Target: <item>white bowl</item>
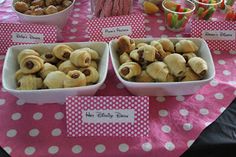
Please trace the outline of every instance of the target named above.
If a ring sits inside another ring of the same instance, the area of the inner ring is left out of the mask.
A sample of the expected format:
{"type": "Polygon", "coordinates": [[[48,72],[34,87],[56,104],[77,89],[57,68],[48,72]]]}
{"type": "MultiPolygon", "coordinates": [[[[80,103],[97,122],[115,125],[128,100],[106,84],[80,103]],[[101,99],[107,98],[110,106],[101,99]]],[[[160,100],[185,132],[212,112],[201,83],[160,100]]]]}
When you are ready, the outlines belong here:
{"type": "Polygon", "coordinates": [[[44,104],[45,103],[64,103],[67,96],[73,96],[77,95],[82,96],[91,96],[95,94],[97,90],[101,87],[104,82],[105,81],[108,69],[109,53],[109,48],[107,43],[103,42],[77,42],[72,43],[64,43],[70,46],[74,49],[82,48],[83,47],[87,47],[91,48],[95,50],[100,54],[101,58],[99,64],[98,71],[100,76],[97,84],[81,87],[69,88],[53,89],[31,90],[16,90],[15,72],[20,68],[17,62],[17,56],[21,50],[28,48],[32,48],[41,54],[44,52],[49,52],[58,43],[50,44],[39,44],[25,45],[13,46],[8,49],[5,59],[3,67],[3,72],[2,79],[3,87],[10,93],[25,102],[30,103],[44,104]]]}
{"type": "MultiPolygon", "coordinates": [[[[109,42],[110,54],[112,59],[112,63],[117,77],[132,94],[142,96],[144,95],[149,96],[170,96],[185,95],[189,95],[193,94],[203,86],[210,82],[214,77],[215,75],[215,70],[213,60],[211,54],[211,53],[205,40],[196,38],[184,38],[191,40],[195,43],[200,47],[199,51],[197,55],[201,57],[207,62],[209,70],[208,70],[207,74],[203,80],[192,81],[184,82],[160,82],[144,83],[127,81],[121,77],[118,71],[118,69],[120,65],[119,61],[119,57],[117,53],[117,40],[113,40],[109,42]]],[[[150,38],[146,39],[134,39],[134,41],[138,43],[141,42],[145,42],[149,43],[154,40],[161,39],[159,38],[150,38]]],[[[168,38],[175,43],[181,39],[185,39],[183,38],[168,38]]]]}
{"type": "Polygon", "coordinates": [[[58,27],[60,29],[62,29],[65,25],[70,14],[74,6],[75,2],[75,0],[73,0],[72,4],[70,6],[63,10],[59,12],[53,14],[47,15],[36,16],[34,15],[27,15],[19,12],[15,10],[14,3],[18,0],[13,0],[12,6],[12,10],[16,13],[19,18],[19,20],[23,23],[41,24],[48,25],[54,25],[58,27]]]}

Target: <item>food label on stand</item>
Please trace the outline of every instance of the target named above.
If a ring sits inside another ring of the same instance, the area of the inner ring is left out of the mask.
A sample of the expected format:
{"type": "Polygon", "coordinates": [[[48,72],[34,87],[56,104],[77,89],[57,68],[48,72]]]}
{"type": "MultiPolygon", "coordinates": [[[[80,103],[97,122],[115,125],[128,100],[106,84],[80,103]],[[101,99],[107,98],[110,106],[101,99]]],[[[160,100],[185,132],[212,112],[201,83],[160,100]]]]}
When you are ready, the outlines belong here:
{"type": "Polygon", "coordinates": [[[149,97],[145,96],[69,96],[66,100],[66,117],[67,135],[70,137],[93,136],[107,136],[130,137],[147,137],[149,133],[149,97]]]}
{"type": "Polygon", "coordinates": [[[6,54],[8,48],[15,45],[41,43],[53,43],[57,41],[57,28],[56,26],[46,25],[32,24],[12,23],[0,23],[0,38],[5,40],[0,40],[0,54],[6,54]]]}
{"type": "Polygon", "coordinates": [[[132,33],[132,27],[130,26],[122,26],[118,27],[104,28],[102,30],[102,34],[104,38],[111,37],[118,37],[122,35],[131,35],[132,33]]]}
{"type": "Polygon", "coordinates": [[[102,18],[96,18],[89,20],[87,24],[88,26],[88,31],[90,38],[91,41],[103,41],[108,42],[119,37],[119,36],[126,35],[130,36],[132,38],[143,38],[145,37],[145,33],[144,18],[143,14],[131,14],[133,15],[119,16],[110,17],[102,18]]]}
{"type": "Polygon", "coordinates": [[[235,48],[236,42],[236,22],[230,21],[212,21],[198,20],[194,20],[192,21],[191,22],[191,36],[197,38],[201,38],[205,39],[210,49],[213,50],[227,51],[236,50],[236,46],[235,48]]]}
{"type": "Polygon", "coordinates": [[[18,42],[23,43],[21,42],[28,43],[43,43],[44,41],[44,36],[43,34],[29,33],[17,32],[13,32],[12,35],[12,41],[14,42],[18,42]]]}
{"type": "Polygon", "coordinates": [[[116,122],[123,123],[134,123],[134,109],[129,109],[123,110],[119,109],[121,110],[82,110],[82,122],[85,123],[118,123],[116,122]]]}
{"type": "Polygon", "coordinates": [[[209,30],[206,30],[202,31],[202,38],[206,39],[207,40],[235,40],[235,35],[236,31],[232,30],[215,30],[211,31],[209,30]]]}

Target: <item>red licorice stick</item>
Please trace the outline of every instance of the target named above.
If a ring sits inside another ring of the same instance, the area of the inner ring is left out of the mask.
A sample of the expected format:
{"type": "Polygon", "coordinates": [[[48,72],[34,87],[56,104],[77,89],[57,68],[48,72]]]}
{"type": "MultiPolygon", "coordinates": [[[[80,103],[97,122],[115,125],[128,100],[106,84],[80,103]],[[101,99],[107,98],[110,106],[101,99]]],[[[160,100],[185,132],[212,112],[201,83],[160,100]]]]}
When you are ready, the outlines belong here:
{"type": "Polygon", "coordinates": [[[172,24],[172,13],[168,13],[167,16],[167,24],[170,28],[172,24]]]}

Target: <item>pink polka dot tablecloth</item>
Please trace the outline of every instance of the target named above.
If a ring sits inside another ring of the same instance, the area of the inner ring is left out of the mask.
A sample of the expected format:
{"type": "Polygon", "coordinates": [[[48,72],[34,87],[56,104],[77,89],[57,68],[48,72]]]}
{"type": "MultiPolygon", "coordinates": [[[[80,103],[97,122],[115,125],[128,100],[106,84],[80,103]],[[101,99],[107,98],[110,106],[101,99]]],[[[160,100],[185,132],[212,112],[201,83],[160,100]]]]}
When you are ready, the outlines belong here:
{"type": "MultiPolygon", "coordinates": [[[[150,123],[150,136],[139,138],[111,137],[90,137],[70,138],[66,136],[66,116],[65,105],[55,104],[45,104],[41,105],[31,104],[26,104],[21,100],[19,100],[5,91],[0,83],[0,117],[1,121],[0,126],[0,144],[12,157],[27,156],[54,156],[63,157],[67,156],[71,157],[76,156],[91,157],[100,156],[105,157],[112,156],[127,157],[131,156],[168,157],[180,156],[184,151],[188,149],[204,128],[213,122],[228,106],[236,96],[236,51],[234,50],[227,52],[212,49],[212,53],[215,64],[216,72],[216,77],[195,94],[189,96],[161,97],[150,97],[150,123]]],[[[85,41],[89,40],[85,23],[86,19],[91,17],[90,13],[90,8],[87,0],[77,0],[73,12],[68,21],[68,23],[63,32],[64,41],[85,41]]],[[[151,16],[145,15],[145,25],[147,33],[147,37],[180,37],[184,34],[169,32],[164,26],[164,20],[161,12],[151,16]]],[[[127,96],[131,95],[124,87],[115,76],[114,71],[110,65],[107,78],[105,83],[99,90],[96,95],[99,96],[127,96]]],[[[11,11],[11,2],[8,0],[0,5],[0,22],[18,22],[18,17],[11,11]]],[[[0,55],[0,71],[2,77],[2,68],[5,55],[0,55]]],[[[136,3],[135,10],[140,11],[136,3]]]]}

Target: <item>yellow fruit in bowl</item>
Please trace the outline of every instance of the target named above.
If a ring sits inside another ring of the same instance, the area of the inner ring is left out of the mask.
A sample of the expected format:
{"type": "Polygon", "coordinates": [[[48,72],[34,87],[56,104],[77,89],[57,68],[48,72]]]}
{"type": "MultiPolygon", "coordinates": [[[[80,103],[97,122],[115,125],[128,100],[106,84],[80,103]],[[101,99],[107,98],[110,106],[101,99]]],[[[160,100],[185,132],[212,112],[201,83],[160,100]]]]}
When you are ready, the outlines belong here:
{"type": "Polygon", "coordinates": [[[159,11],[159,7],[153,3],[148,1],[145,1],[143,4],[144,8],[144,12],[148,14],[154,14],[158,12],[159,11]]]}

